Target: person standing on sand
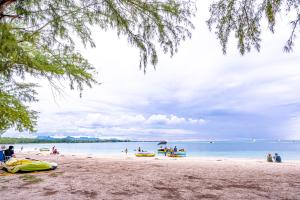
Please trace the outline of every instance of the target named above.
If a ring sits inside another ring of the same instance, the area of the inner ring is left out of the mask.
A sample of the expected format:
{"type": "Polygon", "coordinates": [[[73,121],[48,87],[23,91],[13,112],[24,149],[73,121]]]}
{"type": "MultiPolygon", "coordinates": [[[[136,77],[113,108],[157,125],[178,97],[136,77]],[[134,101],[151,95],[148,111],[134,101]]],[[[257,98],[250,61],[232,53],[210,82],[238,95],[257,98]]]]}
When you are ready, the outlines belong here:
{"type": "Polygon", "coordinates": [[[174,150],[173,149],[171,146],[169,150],[171,155],[173,155],[174,150]]]}
{"type": "Polygon", "coordinates": [[[125,150],[126,156],[127,156],[128,151],[127,147],[125,150]]]}
{"type": "Polygon", "coordinates": [[[141,152],[141,148],[139,146],[138,148],[138,152],[141,152]]]}
{"type": "Polygon", "coordinates": [[[176,154],[177,150],[177,146],[174,147],[174,151],[176,154]]]}

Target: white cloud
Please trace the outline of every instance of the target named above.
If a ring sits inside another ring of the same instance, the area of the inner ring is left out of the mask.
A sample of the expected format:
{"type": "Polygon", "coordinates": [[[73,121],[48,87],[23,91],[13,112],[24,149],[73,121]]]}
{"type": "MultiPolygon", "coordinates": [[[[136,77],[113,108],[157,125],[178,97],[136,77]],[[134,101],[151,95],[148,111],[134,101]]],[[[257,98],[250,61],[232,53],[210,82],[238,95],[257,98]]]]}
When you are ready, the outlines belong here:
{"type": "Polygon", "coordinates": [[[203,119],[193,119],[191,118],[187,119],[183,117],[179,117],[174,115],[168,115],[170,116],[159,114],[154,114],[149,117],[146,122],[148,124],[160,124],[173,125],[196,124],[204,124],[205,122],[205,120],[203,119]]]}
{"type": "Polygon", "coordinates": [[[283,130],[287,135],[288,136],[287,139],[291,139],[295,140],[296,139],[300,140],[300,116],[295,116],[291,118],[290,118],[287,123],[287,129],[283,130]]]}
{"type": "MultiPolygon", "coordinates": [[[[155,139],[168,132],[182,134],[182,138],[186,135],[192,134],[194,138],[201,138],[203,132],[212,137],[264,137],[266,134],[276,138],[279,134],[269,130],[275,123],[278,130],[298,130],[297,121],[290,120],[289,113],[293,113],[297,109],[282,113],[281,106],[299,102],[300,96],[300,77],[299,56],[300,40],[296,39],[295,51],[289,54],[283,53],[282,48],[289,34],[289,22],[277,20],[276,34],[263,34],[262,48],[260,53],[253,52],[244,56],[240,56],[236,48],[236,42],[229,41],[227,55],[223,56],[219,42],[214,34],[209,32],[205,20],[209,17],[208,10],[209,1],[198,1],[198,15],[195,21],[196,29],[193,33],[193,38],[185,42],[180,46],[179,51],[172,59],[165,55],[160,55],[155,71],[150,65],[146,74],[138,69],[139,56],[137,50],[129,46],[125,38],[120,38],[112,31],[102,32],[95,28],[94,34],[97,49],[83,49],[78,44],[78,48],[83,54],[96,68],[99,73],[97,77],[102,84],[89,89],[84,90],[83,97],[79,98],[78,92],[69,91],[66,86],[64,97],[57,96],[54,101],[48,82],[37,80],[43,86],[38,89],[40,101],[32,106],[40,113],[38,134],[50,133],[59,134],[67,133],[106,136],[110,134],[125,137],[155,139]],[[248,125],[252,124],[251,130],[245,130],[248,125]],[[244,132],[249,131],[249,136],[244,132]]],[[[297,134],[288,132],[281,137],[297,134]]],[[[16,134],[10,130],[7,134],[16,134]]]]}

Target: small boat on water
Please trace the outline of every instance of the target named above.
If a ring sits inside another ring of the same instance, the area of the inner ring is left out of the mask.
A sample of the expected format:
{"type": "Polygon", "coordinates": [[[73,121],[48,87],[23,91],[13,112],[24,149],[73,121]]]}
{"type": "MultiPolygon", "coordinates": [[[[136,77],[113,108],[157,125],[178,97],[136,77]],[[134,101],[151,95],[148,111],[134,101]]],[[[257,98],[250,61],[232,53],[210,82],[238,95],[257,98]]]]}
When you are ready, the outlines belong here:
{"type": "Polygon", "coordinates": [[[43,151],[50,151],[50,149],[48,148],[41,148],[38,150],[43,151]]]}
{"type": "Polygon", "coordinates": [[[138,152],[140,153],[136,153],[135,156],[138,157],[154,157],[155,155],[155,153],[145,152],[138,152]]]}
{"type": "Polygon", "coordinates": [[[4,169],[11,173],[22,172],[44,171],[47,170],[53,170],[57,168],[57,163],[48,162],[44,161],[35,160],[27,159],[20,159],[12,158],[3,164],[4,169]]]}

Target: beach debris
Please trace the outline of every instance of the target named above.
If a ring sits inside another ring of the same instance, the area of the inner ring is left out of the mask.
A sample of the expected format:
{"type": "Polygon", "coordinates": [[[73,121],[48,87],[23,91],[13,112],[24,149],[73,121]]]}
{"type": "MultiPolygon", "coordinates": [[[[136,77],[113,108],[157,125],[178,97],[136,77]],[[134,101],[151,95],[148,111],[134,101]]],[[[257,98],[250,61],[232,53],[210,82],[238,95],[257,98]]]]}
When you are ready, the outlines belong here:
{"type": "Polygon", "coordinates": [[[49,176],[52,177],[57,177],[64,174],[64,172],[52,172],[54,173],[50,173],[49,176]]]}

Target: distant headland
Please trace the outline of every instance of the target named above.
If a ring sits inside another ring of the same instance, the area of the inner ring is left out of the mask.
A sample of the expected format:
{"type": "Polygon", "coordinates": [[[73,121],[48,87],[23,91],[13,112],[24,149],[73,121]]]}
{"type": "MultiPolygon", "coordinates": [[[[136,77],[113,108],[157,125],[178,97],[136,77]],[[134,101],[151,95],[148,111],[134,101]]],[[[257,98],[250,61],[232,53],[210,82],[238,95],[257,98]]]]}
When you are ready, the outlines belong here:
{"type": "Polygon", "coordinates": [[[0,137],[0,144],[17,144],[36,143],[95,143],[114,142],[135,142],[130,140],[124,139],[125,140],[113,138],[109,139],[104,139],[88,137],[73,137],[69,136],[62,138],[56,138],[49,136],[39,136],[35,138],[20,138],[0,137]]]}

